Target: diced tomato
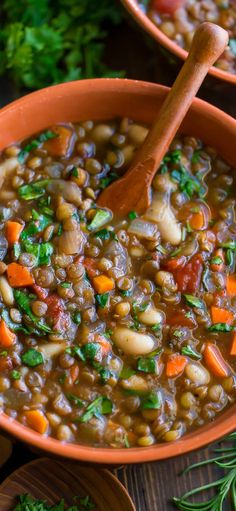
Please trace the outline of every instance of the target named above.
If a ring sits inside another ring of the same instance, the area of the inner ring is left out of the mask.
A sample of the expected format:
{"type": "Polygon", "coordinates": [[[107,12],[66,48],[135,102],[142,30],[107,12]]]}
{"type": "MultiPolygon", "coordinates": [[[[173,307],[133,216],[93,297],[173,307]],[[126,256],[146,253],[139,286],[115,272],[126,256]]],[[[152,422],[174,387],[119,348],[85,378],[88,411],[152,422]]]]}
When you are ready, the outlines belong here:
{"type": "Polygon", "coordinates": [[[48,295],[48,290],[39,286],[35,284],[32,287],[32,289],[40,300],[44,300],[48,295]]]}
{"type": "Polygon", "coordinates": [[[175,326],[181,326],[185,327],[192,328],[196,327],[197,325],[195,318],[193,317],[186,316],[187,311],[183,310],[176,310],[171,316],[167,317],[167,324],[171,326],[177,325],[175,326]]]}
{"type": "Polygon", "coordinates": [[[52,319],[54,329],[59,332],[65,331],[69,328],[70,324],[70,316],[65,310],[63,302],[56,294],[52,294],[45,299],[45,303],[46,303],[48,307],[47,314],[48,318],[52,319]]]}
{"type": "Polygon", "coordinates": [[[177,257],[169,259],[169,260],[164,262],[163,265],[167,270],[171,272],[177,269],[180,269],[184,267],[186,263],[186,257],[182,255],[182,256],[177,257]]]}
{"type": "Polygon", "coordinates": [[[97,276],[99,272],[98,273],[97,267],[97,263],[96,259],[90,258],[85,258],[83,263],[85,268],[87,272],[89,277],[91,278],[97,276]]]}
{"type": "Polygon", "coordinates": [[[201,254],[195,254],[184,267],[173,272],[176,282],[177,282],[179,291],[183,292],[194,293],[200,286],[203,269],[203,260],[201,254]]]}
{"type": "Polygon", "coordinates": [[[187,0],[152,0],[151,5],[151,9],[155,10],[159,12],[165,13],[169,13],[170,14],[174,12],[182,6],[186,1],[187,0]]]}

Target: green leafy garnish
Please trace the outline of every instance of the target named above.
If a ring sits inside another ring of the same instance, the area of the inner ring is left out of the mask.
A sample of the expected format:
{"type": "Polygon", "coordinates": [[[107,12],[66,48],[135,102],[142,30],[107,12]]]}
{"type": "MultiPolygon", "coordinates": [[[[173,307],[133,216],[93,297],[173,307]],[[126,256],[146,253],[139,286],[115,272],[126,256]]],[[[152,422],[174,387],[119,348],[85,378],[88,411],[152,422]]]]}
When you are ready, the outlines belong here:
{"type": "Polygon", "coordinates": [[[200,161],[201,149],[198,149],[194,151],[191,161],[193,164],[198,163],[200,161]]]}
{"type": "Polygon", "coordinates": [[[161,407],[162,401],[162,397],[160,392],[158,391],[156,392],[152,392],[142,400],[141,407],[141,409],[158,409],[161,407]]]}
{"type": "Polygon", "coordinates": [[[20,239],[24,241],[24,240],[29,241],[29,237],[31,237],[40,233],[49,225],[52,223],[52,218],[47,216],[48,215],[39,214],[34,210],[32,210],[32,219],[24,229],[21,234],[20,239]]]}
{"type": "Polygon", "coordinates": [[[116,235],[115,235],[114,231],[104,228],[94,233],[94,236],[99,238],[103,240],[116,239],[116,235]]]}
{"type": "Polygon", "coordinates": [[[128,218],[131,220],[133,220],[138,217],[138,214],[134,211],[130,211],[128,214],[128,218]]]}
{"type": "Polygon", "coordinates": [[[155,358],[151,357],[141,357],[143,358],[139,358],[137,362],[137,368],[140,372],[141,371],[148,373],[156,373],[156,362],[155,358]]]}
{"type": "Polygon", "coordinates": [[[23,248],[24,251],[31,254],[35,256],[36,261],[36,265],[46,265],[50,264],[51,260],[51,255],[53,254],[54,248],[52,244],[48,242],[42,243],[34,243],[30,241],[25,240],[22,244],[23,248]]]}
{"type": "Polygon", "coordinates": [[[100,380],[103,385],[106,384],[111,377],[112,376],[112,372],[109,369],[105,368],[100,368],[98,372],[99,372],[100,380]]]}
{"type": "Polygon", "coordinates": [[[21,357],[22,362],[27,366],[30,367],[35,367],[39,365],[44,363],[44,359],[42,353],[33,348],[31,348],[25,352],[21,357]]]}
{"type": "Polygon", "coordinates": [[[98,418],[102,415],[104,415],[112,413],[113,409],[113,405],[111,400],[104,396],[100,396],[88,405],[85,412],[79,419],[80,422],[89,422],[93,416],[98,418]]]}
{"type": "Polygon", "coordinates": [[[10,373],[10,378],[14,380],[18,380],[22,377],[21,376],[20,372],[16,370],[12,370],[10,373]]]}
{"type": "Polygon", "coordinates": [[[104,189],[117,179],[119,177],[117,173],[113,172],[111,172],[105,177],[100,179],[99,183],[99,187],[102,189],[104,189]]]}
{"type": "Polygon", "coordinates": [[[108,303],[109,299],[109,293],[106,293],[102,294],[97,294],[96,293],[95,298],[97,302],[100,307],[105,308],[108,303]]]}
{"type": "Polygon", "coordinates": [[[83,407],[85,405],[84,401],[83,401],[79,398],[73,394],[71,393],[70,393],[66,395],[67,399],[77,406],[79,407],[83,407]]]}
{"type": "Polygon", "coordinates": [[[52,329],[45,324],[42,321],[33,314],[31,308],[31,301],[28,295],[22,291],[18,290],[20,289],[15,289],[14,292],[14,297],[19,308],[30,318],[32,322],[36,324],[37,328],[43,332],[48,333],[52,333],[52,329]]]}
{"type": "Polygon", "coordinates": [[[129,367],[125,366],[124,365],[119,375],[119,378],[123,379],[127,379],[136,374],[136,371],[129,367]]]}
{"type": "Polygon", "coordinates": [[[18,155],[18,161],[23,164],[25,160],[28,155],[33,149],[38,148],[41,144],[47,140],[57,137],[57,134],[49,130],[45,132],[40,134],[38,138],[34,139],[21,150],[18,155]]]}
{"type": "Polygon", "coordinates": [[[231,267],[234,263],[234,253],[231,249],[227,249],[226,252],[226,261],[227,265],[231,267]]]}
{"type": "Polygon", "coordinates": [[[213,332],[229,332],[235,329],[234,328],[234,327],[229,325],[225,323],[216,323],[214,324],[208,328],[208,331],[213,332]]]}
{"type": "Polygon", "coordinates": [[[198,298],[192,295],[186,294],[183,295],[186,301],[189,306],[198,308],[203,309],[204,307],[204,302],[198,298]]]}
{"type": "Polygon", "coordinates": [[[223,262],[222,258],[218,256],[214,256],[210,261],[210,264],[214,264],[219,265],[223,263],[223,262]]]}
{"type": "Polygon", "coordinates": [[[81,323],[81,314],[79,312],[75,312],[72,317],[74,323],[78,325],[82,324],[81,323]]]}
{"type": "Polygon", "coordinates": [[[179,165],[178,169],[173,170],[171,173],[171,178],[174,182],[178,183],[180,191],[182,191],[189,198],[190,198],[195,194],[196,194],[201,197],[203,197],[204,196],[206,192],[200,180],[195,176],[190,174],[187,170],[183,165],[179,165]]]}
{"type": "Polygon", "coordinates": [[[48,184],[50,180],[49,179],[45,179],[43,180],[34,182],[34,183],[26,185],[23,185],[18,188],[18,193],[19,197],[25,200],[31,200],[36,199],[44,195],[45,193],[45,189],[48,184]]]}
{"type": "Polygon", "coordinates": [[[112,213],[110,211],[101,209],[97,209],[95,215],[91,222],[88,226],[88,229],[92,231],[94,231],[98,229],[110,221],[112,217],[112,213]]]}
{"type": "Polygon", "coordinates": [[[181,354],[185,356],[188,356],[195,359],[201,359],[202,357],[203,356],[192,347],[189,345],[181,348],[181,354]]]}
{"type": "Polygon", "coordinates": [[[90,511],[95,509],[95,504],[91,500],[89,496],[81,497],[77,496],[73,499],[78,503],[66,509],[64,499],[61,500],[58,504],[50,506],[44,501],[36,499],[27,494],[17,497],[17,504],[13,511],[90,511]]]}
{"type": "Polygon", "coordinates": [[[60,285],[61,287],[67,289],[71,288],[71,283],[69,282],[61,282],[60,285]]]}

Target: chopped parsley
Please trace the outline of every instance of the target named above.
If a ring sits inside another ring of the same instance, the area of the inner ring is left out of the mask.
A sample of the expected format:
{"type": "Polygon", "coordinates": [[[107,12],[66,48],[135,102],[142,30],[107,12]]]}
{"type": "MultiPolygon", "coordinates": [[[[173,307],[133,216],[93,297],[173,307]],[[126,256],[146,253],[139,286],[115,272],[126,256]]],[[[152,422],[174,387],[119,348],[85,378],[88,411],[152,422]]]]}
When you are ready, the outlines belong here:
{"type": "Polygon", "coordinates": [[[31,184],[23,185],[18,188],[18,193],[19,197],[25,200],[31,200],[36,199],[42,197],[45,193],[45,189],[48,184],[51,181],[48,179],[43,180],[37,181],[31,184]]]}
{"type": "Polygon", "coordinates": [[[21,376],[20,372],[16,370],[12,370],[10,373],[10,378],[14,380],[18,380],[22,377],[21,376]]]}
{"type": "Polygon", "coordinates": [[[158,409],[161,407],[162,401],[162,397],[160,392],[159,391],[155,392],[153,391],[142,399],[141,405],[141,409],[143,410],[148,409],[158,409]]]}
{"type": "Polygon", "coordinates": [[[21,357],[22,363],[29,367],[35,367],[39,365],[44,363],[44,359],[42,353],[33,348],[31,348],[25,352],[21,357]]]}
{"type": "Polygon", "coordinates": [[[189,345],[181,348],[181,354],[185,356],[188,356],[195,359],[201,359],[202,357],[203,356],[192,347],[189,345]]]}
{"type": "Polygon", "coordinates": [[[113,409],[113,404],[111,400],[104,396],[100,396],[97,398],[91,403],[87,406],[86,410],[83,414],[79,419],[79,422],[88,422],[94,417],[100,418],[101,415],[106,415],[112,413],[113,409]]]}
{"type": "Polygon", "coordinates": [[[235,329],[234,328],[234,327],[225,323],[216,323],[214,324],[208,328],[208,331],[213,332],[230,332],[235,329]]]}
{"type": "Polygon", "coordinates": [[[137,364],[137,369],[140,371],[147,373],[156,373],[156,361],[154,357],[142,357],[138,359],[137,364]]]}
{"type": "Polygon", "coordinates": [[[88,226],[88,230],[93,231],[95,231],[110,221],[112,217],[112,213],[108,210],[102,209],[97,209],[95,215],[92,220],[88,226]]]}
{"type": "Polygon", "coordinates": [[[138,214],[134,211],[130,211],[128,214],[128,218],[131,220],[133,220],[138,217],[138,214]]]}
{"type": "Polygon", "coordinates": [[[97,294],[96,293],[95,298],[98,304],[101,308],[105,308],[109,301],[109,293],[107,292],[108,293],[101,294],[97,294]]]}
{"type": "Polygon", "coordinates": [[[186,294],[183,295],[185,299],[187,304],[192,307],[203,309],[205,306],[204,302],[198,298],[192,295],[186,294]]]}
{"type": "Polygon", "coordinates": [[[48,130],[45,132],[40,134],[38,138],[34,139],[21,150],[18,155],[18,161],[23,164],[25,160],[31,151],[32,150],[39,147],[41,144],[50,139],[57,137],[57,134],[51,131],[52,130],[48,130]]]}

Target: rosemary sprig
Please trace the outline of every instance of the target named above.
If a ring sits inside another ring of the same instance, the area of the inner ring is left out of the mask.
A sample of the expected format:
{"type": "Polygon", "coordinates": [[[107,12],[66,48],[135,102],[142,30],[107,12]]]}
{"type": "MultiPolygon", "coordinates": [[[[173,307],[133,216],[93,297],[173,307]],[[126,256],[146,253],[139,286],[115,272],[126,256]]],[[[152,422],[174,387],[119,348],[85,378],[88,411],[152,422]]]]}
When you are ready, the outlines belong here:
{"type": "Polygon", "coordinates": [[[225,470],[225,475],[217,480],[191,490],[179,498],[174,497],[173,502],[177,508],[182,511],[223,511],[224,507],[223,506],[231,499],[233,506],[236,511],[236,443],[236,432],[225,438],[226,442],[234,443],[230,446],[225,448],[215,449],[213,452],[218,455],[210,459],[192,465],[186,468],[183,472],[183,475],[190,471],[210,464],[214,464],[225,470]],[[193,497],[213,489],[215,490],[214,496],[201,502],[194,502],[192,498],[193,497]]]}

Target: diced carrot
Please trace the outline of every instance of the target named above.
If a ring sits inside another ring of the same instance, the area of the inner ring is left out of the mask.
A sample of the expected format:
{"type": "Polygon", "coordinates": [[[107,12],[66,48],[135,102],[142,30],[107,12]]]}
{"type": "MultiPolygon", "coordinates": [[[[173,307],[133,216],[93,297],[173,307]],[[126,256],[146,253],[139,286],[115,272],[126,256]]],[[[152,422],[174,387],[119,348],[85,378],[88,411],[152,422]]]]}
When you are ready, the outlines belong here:
{"type": "Polygon", "coordinates": [[[180,210],[178,216],[181,221],[187,221],[191,229],[196,230],[203,230],[207,228],[211,215],[210,208],[202,201],[190,201],[185,204],[180,210]]]}
{"type": "Polygon", "coordinates": [[[225,323],[229,325],[231,325],[234,319],[234,313],[226,309],[214,306],[212,306],[211,309],[211,316],[213,324],[218,323],[225,323]]]}
{"type": "Polygon", "coordinates": [[[232,344],[231,346],[230,355],[232,356],[236,356],[236,333],[234,333],[233,336],[232,344]]]}
{"type": "Polygon", "coordinates": [[[177,376],[182,373],[187,363],[187,358],[177,353],[176,353],[169,356],[168,359],[166,367],[166,374],[168,378],[172,378],[177,376]]]}
{"type": "Polygon", "coordinates": [[[11,246],[18,242],[19,240],[20,235],[23,229],[23,225],[21,223],[14,221],[7,221],[6,224],[6,237],[9,245],[11,246]]]}
{"type": "Polygon", "coordinates": [[[12,287],[21,287],[28,286],[34,284],[34,279],[30,272],[28,268],[14,262],[13,262],[8,265],[7,270],[7,274],[9,282],[12,287]]]}
{"type": "Polygon", "coordinates": [[[205,220],[204,215],[202,211],[198,211],[200,212],[193,213],[189,221],[189,224],[192,229],[196,230],[200,230],[204,228],[205,224],[205,220]]]}
{"type": "Polygon", "coordinates": [[[93,278],[93,285],[95,289],[98,294],[102,294],[112,290],[115,286],[114,280],[110,278],[105,275],[100,275],[93,278]]]}
{"type": "Polygon", "coordinates": [[[16,338],[16,337],[15,333],[10,330],[3,319],[1,319],[0,324],[0,346],[3,348],[7,348],[11,346],[15,342],[16,338]]]}
{"type": "Polygon", "coordinates": [[[48,427],[48,421],[44,414],[39,410],[29,410],[24,413],[26,420],[28,426],[36,431],[41,434],[45,433],[48,427]]]}
{"type": "Polygon", "coordinates": [[[92,258],[85,258],[83,262],[85,268],[90,278],[95,277],[98,273],[97,264],[97,260],[92,258]]]}
{"type": "Polygon", "coordinates": [[[77,364],[74,364],[70,369],[69,371],[71,383],[73,383],[74,384],[78,378],[79,374],[79,368],[77,364]]]}
{"type": "Polygon", "coordinates": [[[228,275],[226,285],[227,292],[230,297],[232,297],[236,296],[236,274],[230,274],[232,275],[228,275]]]}
{"type": "Polygon", "coordinates": [[[224,359],[219,349],[215,344],[208,342],[206,345],[204,352],[204,359],[207,366],[214,376],[221,377],[223,378],[229,376],[231,372],[231,370],[229,366],[224,359]]]}
{"type": "Polygon", "coordinates": [[[53,133],[55,133],[57,137],[47,140],[44,144],[44,148],[47,149],[50,155],[56,157],[61,157],[66,156],[67,153],[69,149],[72,135],[72,131],[69,129],[65,127],[61,126],[56,126],[52,128],[53,133]]]}
{"type": "Polygon", "coordinates": [[[104,336],[98,334],[98,335],[95,336],[95,342],[96,342],[100,345],[103,357],[107,355],[112,349],[111,344],[104,336]]]}
{"type": "Polygon", "coordinates": [[[212,271],[219,272],[223,271],[224,267],[225,257],[224,258],[224,253],[223,249],[220,248],[216,250],[215,251],[212,256],[212,259],[218,257],[216,258],[220,258],[222,262],[219,262],[219,264],[215,263],[214,262],[210,264],[210,268],[212,271]]]}

